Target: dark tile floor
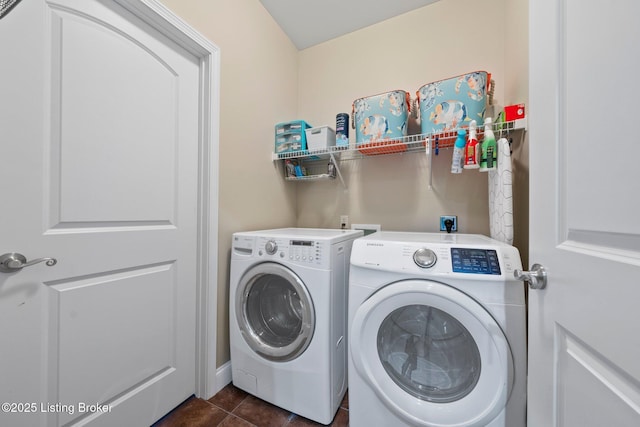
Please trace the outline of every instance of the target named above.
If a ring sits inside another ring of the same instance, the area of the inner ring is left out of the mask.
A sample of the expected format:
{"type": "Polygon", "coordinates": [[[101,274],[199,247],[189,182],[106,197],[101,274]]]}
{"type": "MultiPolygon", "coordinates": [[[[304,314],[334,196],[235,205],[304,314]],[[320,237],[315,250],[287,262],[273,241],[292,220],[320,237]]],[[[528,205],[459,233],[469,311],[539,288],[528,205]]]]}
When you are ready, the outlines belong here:
{"type": "MultiPolygon", "coordinates": [[[[270,404],[247,393],[229,384],[209,400],[204,400],[192,396],[156,423],[152,427],[212,427],[216,426],[225,427],[292,427],[323,426],[317,423],[270,404]]],[[[331,425],[333,427],[347,427],[349,419],[348,410],[348,393],[343,400],[331,425]]]]}

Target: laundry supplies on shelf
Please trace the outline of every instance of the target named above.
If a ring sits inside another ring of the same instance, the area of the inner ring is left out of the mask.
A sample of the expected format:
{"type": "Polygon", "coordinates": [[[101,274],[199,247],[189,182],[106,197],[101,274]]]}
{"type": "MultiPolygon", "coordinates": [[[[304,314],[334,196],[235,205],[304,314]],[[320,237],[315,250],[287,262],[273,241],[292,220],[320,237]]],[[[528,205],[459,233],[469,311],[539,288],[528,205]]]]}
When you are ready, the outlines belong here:
{"type": "MultiPolygon", "coordinates": [[[[341,147],[331,145],[324,148],[311,150],[308,146],[305,150],[278,152],[274,152],[271,157],[273,161],[283,161],[284,176],[286,180],[292,181],[305,182],[330,179],[336,179],[342,183],[343,187],[347,189],[347,183],[341,172],[342,164],[348,161],[362,159],[377,155],[384,156],[388,155],[401,156],[407,153],[426,153],[428,160],[429,189],[431,188],[433,171],[431,164],[431,158],[443,149],[455,148],[455,142],[459,135],[459,129],[444,131],[440,131],[423,134],[409,135],[376,143],[378,145],[352,145],[341,147]],[[296,165],[300,166],[299,170],[295,169],[296,165]]],[[[478,169],[481,155],[481,144],[485,131],[483,127],[478,128],[475,121],[471,121],[468,131],[467,142],[464,149],[463,158],[464,169],[478,169]]],[[[527,126],[527,118],[510,121],[505,121],[499,116],[495,123],[489,123],[492,133],[501,137],[516,134],[518,138],[522,138],[527,126]]],[[[498,164],[497,158],[493,163],[498,164]]],[[[458,143],[460,149],[461,142],[458,143]]]]}
{"type": "Polygon", "coordinates": [[[484,172],[495,169],[497,160],[496,141],[492,128],[492,121],[489,116],[485,121],[484,139],[481,145],[480,171],[484,172]]]}
{"type": "Polygon", "coordinates": [[[462,173],[463,169],[464,155],[466,143],[466,129],[458,129],[458,135],[454,144],[452,159],[451,173],[457,174],[462,173]]]}
{"type": "Polygon", "coordinates": [[[469,134],[465,148],[465,158],[464,169],[475,169],[479,168],[479,162],[478,164],[480,146],[477,139],[476,132],[476,121],[472,120],[469,126],[469,134]]]}
{"type": "Polygon", "coordinates": [[[347,148],[349,145],[349,114],[345,113],[340,113],[336,115],[336,147],[347,148]]]}

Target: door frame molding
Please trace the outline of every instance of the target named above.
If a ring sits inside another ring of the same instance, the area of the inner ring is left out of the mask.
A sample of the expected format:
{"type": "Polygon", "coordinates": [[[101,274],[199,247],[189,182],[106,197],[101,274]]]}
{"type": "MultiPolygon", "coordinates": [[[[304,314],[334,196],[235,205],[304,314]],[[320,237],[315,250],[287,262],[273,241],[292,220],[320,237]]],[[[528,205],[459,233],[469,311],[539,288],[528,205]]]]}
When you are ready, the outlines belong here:
{"type": "Polygon", "coordinates": [[[155,29],[161,32],[194,56],[199,60],[200,79],[199,120],[199,148],[197,242],[197,260],[196,353],[195,392],[196,396],[207,399],[214,395],[218,390],[216,377],[217,333],[217,293],[218,259],[219,139],[220,83],[220,49],[157,0],[106,0],[115,2],[155,29]]]}

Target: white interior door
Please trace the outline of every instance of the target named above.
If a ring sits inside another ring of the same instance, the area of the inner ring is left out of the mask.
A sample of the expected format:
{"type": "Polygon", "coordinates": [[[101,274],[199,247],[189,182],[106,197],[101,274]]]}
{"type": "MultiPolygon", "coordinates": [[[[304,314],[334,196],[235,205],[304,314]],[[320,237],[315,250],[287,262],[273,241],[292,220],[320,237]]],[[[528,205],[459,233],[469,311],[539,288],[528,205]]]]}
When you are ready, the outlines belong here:
{"type": "Polygon", "coordinates": [[[530,46],[531,238],[530,259],[545,266],[549,275],[546,288],[529,292],[528,427],[569,426],[640,426],[640,308],[640,234],[638,185],[640,181],[638,123],[638,104],[640,88],[633,78],[639,66],[640,27],[637,23],[640,7],[638,0],[615,0],[607,2],[587,2],[580,0],[530,0],[530,46]]]}
{"type": "Polygon", "coordinates": [[[93,0],[26,0],[0,20],[0,116],[2,200],[0,211],[0,253],[19,252],[28,258],[55,257],[58,264],[49,267],[42,263],[9,273],[0,273],[0,401],[10,403],[0,413],[0,426],[71,425],[149,425],[195,391],[195,376],[199,95],[199,64],[196,58],[114,2],[93,0]]]}

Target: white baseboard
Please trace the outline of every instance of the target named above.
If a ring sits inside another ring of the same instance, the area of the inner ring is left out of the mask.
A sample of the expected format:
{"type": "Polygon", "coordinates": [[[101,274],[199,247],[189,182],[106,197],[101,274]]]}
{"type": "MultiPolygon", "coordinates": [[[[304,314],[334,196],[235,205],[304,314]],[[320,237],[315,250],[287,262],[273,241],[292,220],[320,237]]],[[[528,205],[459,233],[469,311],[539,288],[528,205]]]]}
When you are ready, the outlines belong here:
{"type": "Polygon", "coordinates": [[[232,378],[231,361],[229,361],[217,368],[216,373],[216,379],[215,383],[217,388],[216,393],[226,386],[232,382],[232,378]]]}

